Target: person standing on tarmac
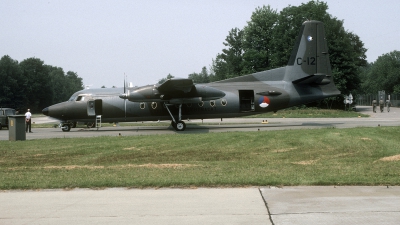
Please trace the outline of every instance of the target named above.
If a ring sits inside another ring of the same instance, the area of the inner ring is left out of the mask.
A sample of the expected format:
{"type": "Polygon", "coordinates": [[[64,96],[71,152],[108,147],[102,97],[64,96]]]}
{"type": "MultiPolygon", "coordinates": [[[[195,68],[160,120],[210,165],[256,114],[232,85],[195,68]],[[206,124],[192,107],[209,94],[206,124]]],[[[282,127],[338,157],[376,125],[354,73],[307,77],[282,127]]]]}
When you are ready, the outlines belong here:
{"type": "Polygon", "coordinates": [[[32,133],[31,128],[31,116],[32,116],[30,112],[30,109],[27,109],[27,112],[25,113],[26,121],[26,132],[28,132],[28,127],[29,129],[29,133],[32,133]]]}
{"type": "Polygon", "coordinates": [[[376,109],[377,103],[376,99],[373,99],[372,104],[373,108],[373,112],[376,113],[376,109]]]}
{"type": "Polygon", "coordinates": [[[386,101],[387,107],[387,111],[390,112],[391,103],[390,100],[388,100],[386,101]]]}
{"type": "Polygon", "coordinates": [[[383,98],[381,97],[379,101],[379,103],[381,114],[384,110],[384,106],[385,104],[383,98]]]}

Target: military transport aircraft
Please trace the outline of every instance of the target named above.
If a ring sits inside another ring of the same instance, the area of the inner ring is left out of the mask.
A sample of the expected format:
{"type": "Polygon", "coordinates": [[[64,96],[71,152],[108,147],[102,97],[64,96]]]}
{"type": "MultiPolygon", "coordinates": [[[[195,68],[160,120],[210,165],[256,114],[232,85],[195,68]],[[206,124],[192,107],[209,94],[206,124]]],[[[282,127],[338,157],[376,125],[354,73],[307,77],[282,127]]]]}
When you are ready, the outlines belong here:
{"type": "Polygon", "coordinates": [[[184,131],[186,127],[184,120],[189,119],[226,118],[237,117],[270,112],[322,99],[340,94],[333,81],[323,23],[318,21],[305,21],[302,26],[287,66],[275,69],[206,84],[196,84],[190,79],[179,78],[169,79],[161,84],[133,87],[115,88],[87,89],[74,93],[68,101],[53,105],[42,110],[43,114],[61,120],[60,126],[63,131],[70,131],[71,127],[75,127],[77,122],[93,123],[99,119],[103,122],[122,122],[171,120],[171,124],[176,131],[184,131]]]}

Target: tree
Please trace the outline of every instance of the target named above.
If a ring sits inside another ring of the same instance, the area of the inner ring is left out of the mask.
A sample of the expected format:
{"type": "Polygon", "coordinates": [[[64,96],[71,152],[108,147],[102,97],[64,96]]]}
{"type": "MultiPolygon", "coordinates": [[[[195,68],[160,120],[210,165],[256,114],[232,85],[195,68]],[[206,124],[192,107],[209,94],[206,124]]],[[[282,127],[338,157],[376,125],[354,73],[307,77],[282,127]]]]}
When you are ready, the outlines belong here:
{"type": "Polygon", "coordinates": [[[158,84],[160,84],[164,83],[167,79],[171,79],[175,77],[170,74],[168,74],[166,78],[163,78],[159,80],[158,84]]]}
{"type": "MultiPolygon", "coordinates": [[[[287,63],[292,51],[294,44],[299,33],[299,29],[303,23],[308,20],[318,20],[324,22],[329,21],[330,16],[327,12],[328,7],[326,3],[317,1],[310,1],[305,4],[303,3],[299,6],[289,6],[285,8],[278,14],[277,19],[276,26],[273,27],[273,32],[272,36],[274,37],[271,42],[273,50],[272,55],[271,64],[273,68],[285,66],[287,63]]],[[[325,30],[327,30],[327,26],[325,23],[325,30]]]]}
{"type": "Polygon", "coordinates": [[[45,65],[43,61],[37,58],[29,58],[24,60],[20,63],[7,55],[5,55],[0,60],[0,107],[11,107],[23,110],[30,108],[32,112],[36,111],[41,111],[43,108],[53,104],[65,101],[75,92],[83,89],[82,79],[75,72],[69,71],[65,74],[62,68],[48,65],[45,65]]]}
{"type": "Polygon", "coordinates": [[[222,80],[227,78],[232,77],[238,76],[242,74],[243,66],[243,36],[244,32],[237,28],[235,28],[230,31],[223,44],[229,48],[223,49],[221,54],[218,54],[215,61],[213,59],[213,64],[212,69],[219,77],[214,79],[222,80]]]}
{"type": "Polygon", "coordinates": [[[199,73],[193,73],[188,75],[188,78],[193,80],[194,83],[208,83],[210,82],[210,78],[207,70],[206,67],[203,67],[201,72],[199,73]]]}
{"type": "Polygon", "coordinates": [[[76,92],[84,89],[84,84],[83,86],[82,78],[79,77],[77,73],[72,71],[68,71],[66,75],[65,75],[68,86],[68,97],[74,93],[76,92]]]}
{"type": "Polygon", "coordinates": [[[212,82],[226,79],[233,74],[230,74],[227,62],[223,59],[222,54],[217,54],[216,59],[212,59],[212,63],[211,68],[213,74],[214,75],[210,77],[210,81],[212,81],[212,82]]]}
{"type": "Polygon", "coordinates": [[[27,98],[26,107],[31,109],[31,111],[40,111],[44,108],[52,104],[52,95],[51,97],[52,91],[50,85],[50,79],[48,67],[44,65],[44,62],[37,58],[29,58],[24,60],[20,64],[20,68],[25,79],[25,83],[26,87],[25,91],[27,98]]]}
{"type": "MultiPolygon", "coordinates": [[[[326,3],[318,1],[309,1],[308,3],[297,6],[290,6],[283,9],[279,16],[278,26],[276,26],[274,36],[283,38],[275,38],[274,47],[275,47],[274,66],[284,66],[291,53],[289,46],[293,46],[298,32],[298,27],[305,21],[310,19],[324,22],[324,24],[332,69],[332,74],[335,84],[342,94],[347,94],[351,93],[356,94],[360,86],[360,81],[359,77],[360,69],[366,65],[366,50],[363,43],[356,34],[344,30],[343,21],[334,17],[327,12],[328,6],[326,3]]],[[[343,97],[334,97],[337,108],[342,104],[343,97]]],[[[322,102],[330,101],[331,99],[322,100],[322,102]]]]}
{"type": "Polygon", "coordinates": [[[365,68],[360,77],[362,78],[362,89],[364,93],[377,93],[378,91],[385,90],[386,93],[400,94],[400,51],[393,51],[379,57],[376,61],[370,64],[365,68]]]}
{"type": "MultiPolygon", "coordinates": [[[[360,86],[360,81],[359,77],[360,69],[367,64],[366,59],[366,50],[363,43],[357,35],[344,29],[343,21],[332,16],[327,12],[328,8],[327,3],[313,0],[298,6],[288,6],[278,13],[269,6],[258,7],[253,13],[249,22],[243,29],[242,46],[242,56],[241,71],[239,75],[252,73],[274,68],[285,66],[289,60],[299,29],[304,21],[309,20],[318,20],[323,22],[325,29],[332,69],[332,74],[335,83],[338,88],[343,94],[347,94],[356,92],[360,86]]],[[[218,54],[212,65],[212,72],[216,74],[212,78],[217,79],[230,77],[225,73],[231,73],[229,65],[235,64],[231,57],[226,57],[230,51],[234,51],[232,46],[227,45],[229,49],[224,49],[222,54],[218,54]]],[[[340,97],[336,102],[342,102],[340,97]]],[[[226,40],[231,36],[232,30],[226,40]]],[[[232,76],[238,76],[236,73],[232,76]]]]}
{"type": "Polygon", "coordinates": [[[272,43],[274,38],[273,34],[276,24],[278,15],[275,9],[274,11],[268,4],[268,6],[258,7],[252,15],[250,20],[247,24],[244,29],[243,48],[243,68],[240,74],[247,74],[266,70],[272,68],[271,62],[272,56],[273,47],[272,43]]]}
{"type": "Polygon", "coordinates": [[[68,71],[66,75],[63,70],[63,69],[59,67],[47,66],[49,71],[51,90],[52,88],[52,104],[62,102],[68,100],[70,96],[74,93],[83,89],[83,87],[82,78],[78,77],[76,73],[71,71],[68,71]]]}
{"type": "Polygon", "coordinates": [[[9,56],[5,54],[0,60],[0,107],[12,107],[18,109],[23,108],[26,101],[27,97],[25,93],[26,81],[23,77],[21,71],[19,67],[18,61],[14,60],[9,56]]]}
{"type": "Polygon", "coordinates": [[[52,97],[52,103],[56,102],[61,102],[67,100],[69,96],[67,95],[69,94],[67,90],[68,88],[66,84],[65,78],[65,74],[62,68],[58,67],[48,66],[49,73],[50,77],[50,84],[52,91],[51,95],[52,97]]]}

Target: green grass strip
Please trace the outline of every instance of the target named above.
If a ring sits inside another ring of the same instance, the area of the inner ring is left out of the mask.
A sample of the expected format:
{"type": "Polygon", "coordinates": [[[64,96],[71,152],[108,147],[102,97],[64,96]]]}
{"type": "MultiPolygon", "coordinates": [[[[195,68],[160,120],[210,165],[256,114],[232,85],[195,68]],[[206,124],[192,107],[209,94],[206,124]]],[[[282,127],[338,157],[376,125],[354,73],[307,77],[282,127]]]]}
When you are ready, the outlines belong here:
{"type": "Polygon", "coordinates": [[[335,129],[333,128],[253,132],[239,132],[142,136],[81,138],[69,139],[50,139],[19,141],[0,141],[0,189],[82,188],[127,187],[143,188],[148,187],[226,187],[260,186],[273,185],[400,185],[400,143],[398,139],[400,132],[400,127],[380,127],[372,128],[335,129]]]}

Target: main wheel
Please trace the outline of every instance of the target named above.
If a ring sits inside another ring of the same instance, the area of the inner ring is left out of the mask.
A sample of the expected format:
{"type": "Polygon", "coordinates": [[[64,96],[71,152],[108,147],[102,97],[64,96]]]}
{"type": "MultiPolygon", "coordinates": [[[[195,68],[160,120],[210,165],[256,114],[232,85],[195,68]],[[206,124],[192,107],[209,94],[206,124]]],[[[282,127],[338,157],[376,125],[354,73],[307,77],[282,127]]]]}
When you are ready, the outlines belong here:
{"type": "Polygon", "coordinates": [[[62,127],[62,131],[65,132],[69,132],[71,129],[71,124],[67,123],[65,124],[63,124],[62,127]]]}
{"type": "Polygon", "coordinates": [[[186,127],[186,125],[183,121],[179,121],[175,124],[177,125],[174,127],[176,131],[184,131],[186,127]]]}

